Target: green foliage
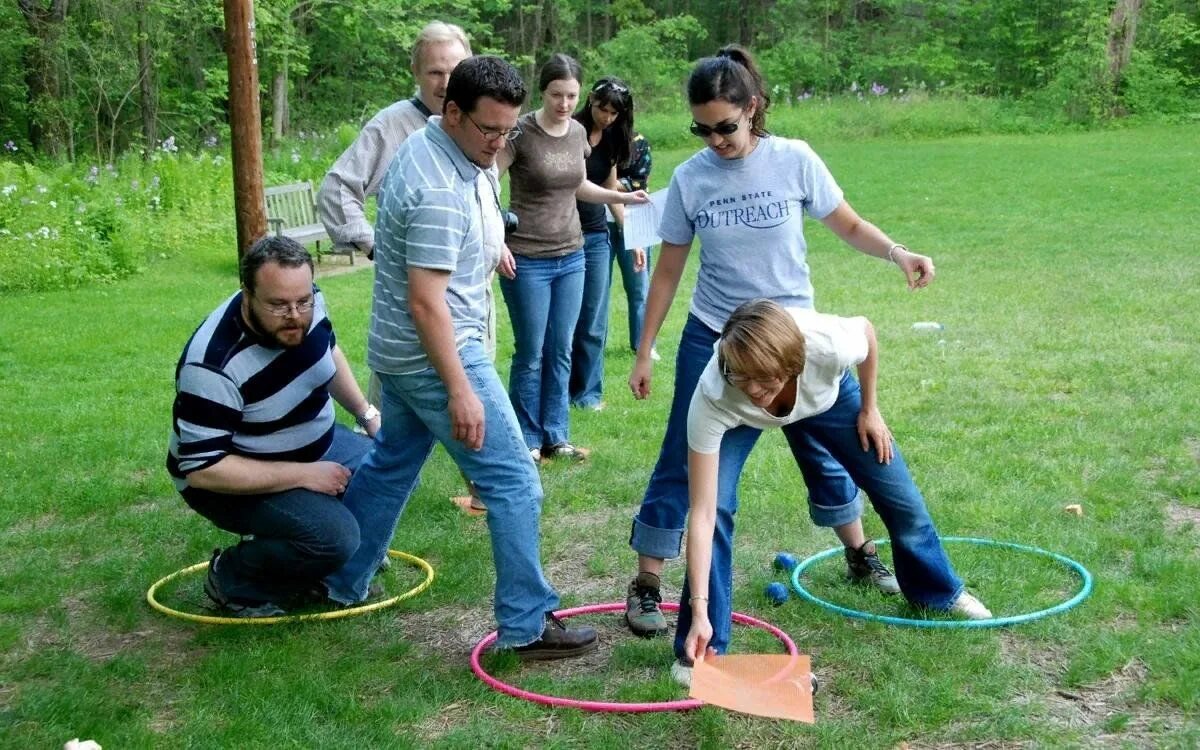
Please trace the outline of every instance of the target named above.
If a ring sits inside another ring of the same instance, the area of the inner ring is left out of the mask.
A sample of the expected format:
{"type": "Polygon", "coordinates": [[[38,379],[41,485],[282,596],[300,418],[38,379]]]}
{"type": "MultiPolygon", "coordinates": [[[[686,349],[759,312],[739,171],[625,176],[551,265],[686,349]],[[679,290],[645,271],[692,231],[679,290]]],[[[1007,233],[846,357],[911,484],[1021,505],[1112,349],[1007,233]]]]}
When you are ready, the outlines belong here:
{"type": "Polygon", "coordinates": [[[1036,98],[1050,110],[1060,112],[1067,122],[1086,124],[1101,121],[1111,114],[1117,102],[1114,81],[1106,54],[1109,17],[1103,9],[1081,6],[1072,11],[1079,28],[1078,34],[1065,41],[1058,57],[1053,77],[1049,84],[1037,93],[1036,98]]]}
{"type": "Polygon", "coordinates": [[[690,65],[685,56],[689,45],[694,41],[705,38],[706,32],[693,17],[684,15],[626,27],[610,40],[601,44],[594,50],[586,50],[581,61],[593,79],[605,75],[617,75],[628,82],[639,103],[639,109],[644,111],[649,101],[658,106],[672,106],[682,101],[682,83],[686,78],[690,65]]]}
{"type": "Polygon", "coordinates": [[[226,229],[232,225],[227,158],[219,154],[186,156],[157,151],[148,162],[130,154],[108,165],[42,167],[0,161],[0,291],[11,292],[71,288],[90,283],[115,281],[144,269],[148,262],[168,257],[210,237],[214,224],[226,229]]]}
{"type": "MultiPolygon", "coordinates": [[[[530,75],[551,51],[568,51],[582,60],[589,75],[617,74],[631,81],[642,113],[674,108],[691,62],[732,41],[747,45],[760,57],[773,96],[782,103],[810,94],[837,97],[879,87],[1031,101],[1047,116],[1065,124],[1092,124],[1125,114],[1174,116],[1200,109],[1200,1],[1159,0],[1141,5],[1133,63],[1119,82],[1104,73],[1110,3],[1093,0],[993,0],[982,4],[955,0],[715,0],[681,5],[673,0],[453,0],[364,0],[352,3],[320,0],[262,0],[256,3],[256,35],[264,124],[276,119],[273,83],[285,77],[289,132],[327,130],[349,121],[358,123],[415,89],[408,59],[418,29],[436,17],[465,27],[476,51],[502,55],[530,75]]],[[[73,0],[65,21],[32,27],[13,3],[0,6],[0,144],[10,139],[25,153],[39,131],[43,155],[110,160],[123,151],[157,148],[142,131],[143,106],[153,115],[158,143],[172,136],[181,147],[197,146],[212,136],[227,137],[227,81],[221,4],[166,0],[73,0]],[[152,101],[142,102],[137,41],[146,41],[152,101]],[[39,70],[58,83],[39,94],[28,89],[39,70]]]]}

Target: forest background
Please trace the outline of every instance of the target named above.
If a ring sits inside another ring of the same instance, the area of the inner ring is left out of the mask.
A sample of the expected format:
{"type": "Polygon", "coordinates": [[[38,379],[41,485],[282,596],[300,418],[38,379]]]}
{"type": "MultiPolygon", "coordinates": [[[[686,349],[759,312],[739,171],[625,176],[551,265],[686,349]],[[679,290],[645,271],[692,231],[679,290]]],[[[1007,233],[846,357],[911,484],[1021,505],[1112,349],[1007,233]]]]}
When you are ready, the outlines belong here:
{"type": "MultiPolygon", "coordinates": [[[[1151,120],[1200,124],[1200,0],[708,0],[256,0],[255,13],[267,185],[319,179],[372,114],[415,90],[408,62],[413,39],[423,24],[437,17],[466,27],[476,52],[499,54],[519,65],[529,80],[549,53],[562,50],[582,60],[588,82],[602,75],[621,75],[637,97],[637,125],[657,151],[692,146],[681,87],[692,62],[731,41],[749,46],[760,58],[773,102],[772,129],[787,136],[839,141],[877,135],[912,138],[1116,127],[1151,120]]],[[[227,74],[221,3],[166,0],[3,0],[0,4],[0,291],[48,290],[122,278],[197,242],[226,241],[232,227],[227,74]]]]}

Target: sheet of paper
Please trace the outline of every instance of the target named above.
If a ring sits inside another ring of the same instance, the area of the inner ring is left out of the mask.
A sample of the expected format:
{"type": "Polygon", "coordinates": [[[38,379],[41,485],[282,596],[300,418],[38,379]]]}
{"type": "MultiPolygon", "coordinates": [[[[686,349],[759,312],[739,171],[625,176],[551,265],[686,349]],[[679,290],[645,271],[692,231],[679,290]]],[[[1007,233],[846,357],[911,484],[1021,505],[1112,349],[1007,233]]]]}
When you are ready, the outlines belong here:
{"type": "Polygon", "coordinates": [[[624,231],[625,249],[644,248],[659,244],[661,240],[657,233],[667,195],[667,189],[662,189],[650,195],[651,201],[645,204],[631,204],[624,207],[625,218],[624,231]]]}
{"type": "Polygon", "coordinates": [[[694,665],[690,697],[731,710],[764,717],[785,719],[810,723],[815,723],[812,700],[810,656],[804,655],[755,655],[740,654],[708,657],[694,665]]]}

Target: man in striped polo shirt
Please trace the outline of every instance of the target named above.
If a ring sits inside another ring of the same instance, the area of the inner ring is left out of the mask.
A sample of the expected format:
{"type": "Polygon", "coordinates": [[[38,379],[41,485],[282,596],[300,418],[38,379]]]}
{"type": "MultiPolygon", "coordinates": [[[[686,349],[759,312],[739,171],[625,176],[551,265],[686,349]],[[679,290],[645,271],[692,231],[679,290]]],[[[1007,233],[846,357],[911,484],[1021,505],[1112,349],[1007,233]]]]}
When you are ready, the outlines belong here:
{"type": "Polygon", "coordinates": [[[503,233],[495,159],[507,139],[516,136],[516,121],[527,91],[515,68],[496,57],[480,56],[461,61],[450,76],[442,117],[434,117],[400,147],[382,183],[376,227],[376,269],[368,344],[368,364],[381,378],[384,428],[346,492],[345,505],[358,518],[363,544],[346,566],[326,579],[330,597],[347,604],[363,600],[371,577],[436,441],[441,443],[468,479],[475,483],[486,508],[495,571],[494,612],[499,625],[497,645],[527,659],[554,659],[583,654],[597,646],[595,628],[568,628],[552,614],[560,598],[543,576],[539,554],[542,489],[537,469],[526,448],[511,403],[484,348],[487,312],[484,294],[502,253],[503,233]]]}
{"type": "Polygon", "coordinates": [[[370,445],[371,440],[334,423],[333,396],[373,437],[380,427],[379,412],[363,395],[336,340],[322,294],[313,283],[313,262],[307,250],[290,239],[272,236],[258,240],[240,261],[241,289],[210,314],[188,341],[176,368],[176,391],[167,467],[186,503],[223,530],[252,537],[213,555],[205,588],[209,597],[238,616],[268,616],[326,597],[321,579],[343,565],[359,546],[359,525],[339,499],[370,445]]]}

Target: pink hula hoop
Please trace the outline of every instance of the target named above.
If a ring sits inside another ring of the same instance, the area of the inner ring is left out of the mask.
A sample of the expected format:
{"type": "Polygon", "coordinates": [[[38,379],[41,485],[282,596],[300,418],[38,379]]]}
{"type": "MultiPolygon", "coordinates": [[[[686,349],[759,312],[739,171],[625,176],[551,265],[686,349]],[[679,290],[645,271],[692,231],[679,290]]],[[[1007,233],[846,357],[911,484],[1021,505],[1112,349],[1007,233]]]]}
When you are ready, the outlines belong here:
{"type": "MultiPolygon", "coordinates": [[[[534,693],[496,679],[484,670],[480,661],[481,654],[498,639],[498,631],[493,631],[482,639],[473,649],[470,656],[471,669],[483,682],[495,690],[520,699],[548,706],[574,708],[594,712],[615,712],[636,713],[690,710],[702,706],[703,702],[696,699],[688,699],[662,702],[615,702],[582,700],[534,693]]],[[[792,656],[798,656],[797,646],[787,634],[775,626],[747,615],[735,612],[732,616],[734,622],[763,630],[775,636],[792,656]]],[[[611,603],[587,605],[558,611],[554,614],[563,619],[586,614],[620,611],[626,607],[624,601],[611,603]]],[[[680,605],[672,603],[662,603],[662,609],[668,611],[678,611],[680,605]]]]}

